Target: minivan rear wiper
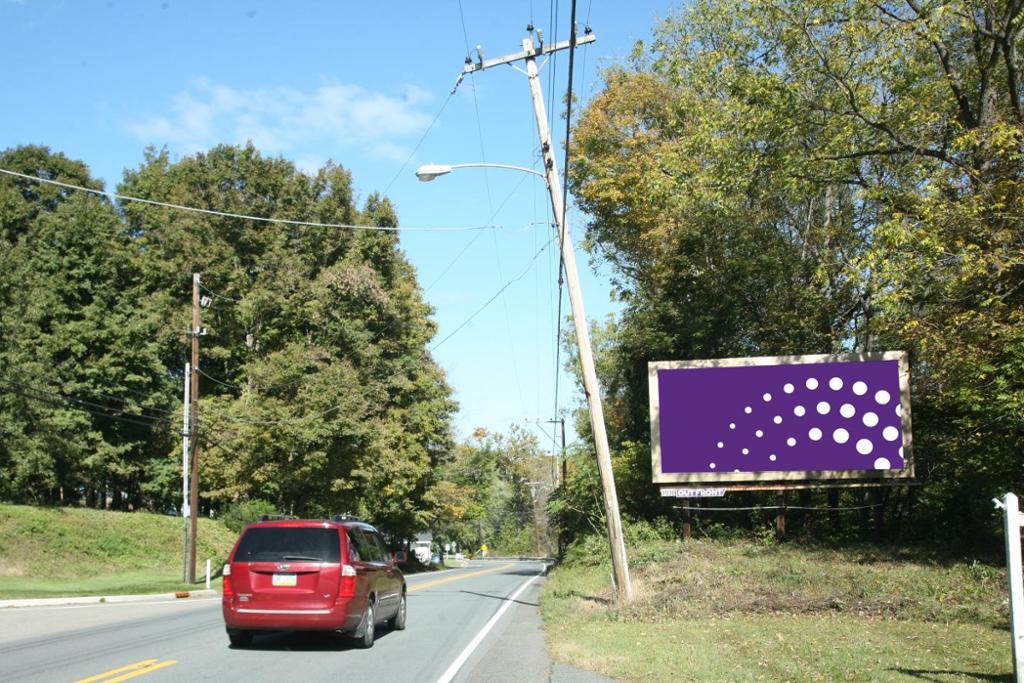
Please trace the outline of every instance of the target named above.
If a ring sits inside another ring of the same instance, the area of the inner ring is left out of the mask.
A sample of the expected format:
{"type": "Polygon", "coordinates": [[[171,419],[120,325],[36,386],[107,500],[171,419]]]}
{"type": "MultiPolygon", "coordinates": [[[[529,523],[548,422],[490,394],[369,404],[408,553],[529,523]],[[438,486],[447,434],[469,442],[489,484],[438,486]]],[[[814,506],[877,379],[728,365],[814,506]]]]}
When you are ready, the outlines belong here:
{"type": "Polygon", "coordinates": [[[283,558],[285,560],[300,561],[323,562],[322,558],[299,555],[284,555],[283,558]]]}

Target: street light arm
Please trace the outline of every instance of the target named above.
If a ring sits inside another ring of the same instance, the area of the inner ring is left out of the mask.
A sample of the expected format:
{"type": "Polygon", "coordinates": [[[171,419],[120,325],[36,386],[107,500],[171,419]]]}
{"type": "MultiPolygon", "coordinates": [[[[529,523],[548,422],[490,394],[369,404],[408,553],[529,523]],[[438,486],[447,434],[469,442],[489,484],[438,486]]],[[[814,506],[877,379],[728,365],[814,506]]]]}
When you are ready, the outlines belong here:
{"type": "Polygon", "coordinates": [[[529,173],[542,178],[546,178],[545,174],[532,168],[514,165],[497,163],[464,163],[460,164],[427,164],[419,167],[416,172],[417,178],[424,182],[429,182],[442,175],[446,175],[455,169],[466,168],[496,168],[519,171],[529,173]]]}

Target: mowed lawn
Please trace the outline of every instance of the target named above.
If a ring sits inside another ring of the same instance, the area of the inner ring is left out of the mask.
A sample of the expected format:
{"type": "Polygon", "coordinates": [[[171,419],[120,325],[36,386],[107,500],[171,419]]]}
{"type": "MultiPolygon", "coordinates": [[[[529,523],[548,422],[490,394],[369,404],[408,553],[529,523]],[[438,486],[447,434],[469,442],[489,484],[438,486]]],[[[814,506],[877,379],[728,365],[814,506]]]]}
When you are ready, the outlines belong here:
{"type": "MultiPolygon", "coordinates": [[[[0,599],[48,597],[75,595],[104,595],[168,592],[197,587],[183,583],[183,524],[181,518],[142,512],[115,512],[78,508],[43,508],[0,504],[0,599]]],[[[237,536],[217,521],[200,518],[197,539],[197,578],[204,579],[205,559],[211,559],[213,568],[218,571],[237,536]]]]}
{"type": "Polygon", "coordinates": [[[572,560],[552,571],[540,598],[548,644],[554,659],[624,681],[901,681],[906,682],[1013,681],[1004,568],[973,562],[943,561],[926,555],[889,552],[881,549],[829,550],[740,542],[688,541],[684,543],[648,542],[631,549],[636,601],[625,608],[614,604],[607,565],[572,560]]]}

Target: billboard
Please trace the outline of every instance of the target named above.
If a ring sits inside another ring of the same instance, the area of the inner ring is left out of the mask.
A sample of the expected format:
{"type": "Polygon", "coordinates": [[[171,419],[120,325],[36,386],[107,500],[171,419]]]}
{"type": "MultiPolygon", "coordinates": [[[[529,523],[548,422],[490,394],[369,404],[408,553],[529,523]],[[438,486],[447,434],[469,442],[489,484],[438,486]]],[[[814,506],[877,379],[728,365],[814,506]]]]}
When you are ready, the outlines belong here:
{"type": "Polygon", "coordinates": [[[765,357],[649,363],[649,378],[653,479],[655,484],[789,482],[808,480],[875,480],[913,477],[908,363],[905,352],[893,351],[885,353],[765,357]]]}

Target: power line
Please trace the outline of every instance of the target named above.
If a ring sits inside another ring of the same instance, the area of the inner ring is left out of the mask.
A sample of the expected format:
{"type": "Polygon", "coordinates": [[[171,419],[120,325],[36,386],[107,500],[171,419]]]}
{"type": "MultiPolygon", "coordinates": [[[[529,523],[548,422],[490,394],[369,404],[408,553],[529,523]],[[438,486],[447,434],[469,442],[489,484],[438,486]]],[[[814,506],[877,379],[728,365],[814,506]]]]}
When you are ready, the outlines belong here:
{"type": "Polygon", "coordinates": [[[313,222],[255,216],[200,208],[128,196],[38,177],[0,168],[0,173],[33,181],[104,196],[121,201],[128,201],[208,215],[270,223],[311,227],[387,232],[464,232],[499,227],[491,225],[464,227],[397,227],[313,222]]]}
{"type": "MultiPolygon", "coordinates": [[[[562,224],[565,225],[568,205],[568,173],[570,158],[571,121],[572,111],[574,58],[576,47],[576,0],[572,0],[570,18],[570,40],[566,105],[567,109],[566,120],[565,147],[563,169],[563,187],[562,224]]],[[[564,278],[564,263],[560,257],[558,273],[558,306],[555,343],[556,347],[555,362],[554,411],[556,417],[559,410],[560,368],[561,333],[564,278]]]]}
{"type": "Polygon", "coordinates": [[[216,292],[200,282],[200,288],[207,293],[216,298],[222,299],[236,303],[240,303],[242,301],[239,299],[233,298],[216,292]]]}
{"type": "Polygon", "coordinates": [[[176,425],[178,421],[167,418],[130,413],[124,411],[112,412],[115,408],[56,393],[43,390],[26,385],[4,381],[3,382],[12,392],[30,400],[34,400],[51,405],[62,407],[74,407],[85,412],[98,416],[140,426],[151,427],[158,425],[176,425]]]}
{"type": "MultiPolygon", "coordinates": [[[[447,265],[442,271],[428,286],[423,289],[424,294],[434,287],[449,271],[460,259],[464,254],[479,238],[484,233],[479,230],[473,237],[458,253],[447,265]]],[[[503,208],[523,183],[530,176],[523,174],[520,179],[508,194],[491,216],[491,222],[503,208]]]]}
{"type": "Polygon", "coordinates": [[[455,90],[451,90],[442,105],[410,153],[389,183],[380,194],[385,197],[392,186],[404,171],[413,158],[454,95],[455,90]]]}
{"type": "Polygon", "coordinates": [[[276,420],[260,420],[240,418],[221,417],[217,420],[234,424],[244,424],[258,426],[267,426],[285,424],[294,424],[324,417],[345,407],[348,404],[339,404],[320,412],[295,418],[284,418],[276,420]]]}
{"type": "Polygon", "coordinates": [[[486,308],[501,294],[510,286],[524,277],[533,263],[555,240],[551,239],[532,257],[520,274],[507,282],[489,299],[452,332],[429,349],[433,351],[451,338],[467,325],[480,313],[486,308]]]}
{"type": "MultiPolygon", "coordinates": [[[[511,367],[521,408],[525,411],[525,404],[515,348],[511,346],[512,332],[511,317],[509,311],[508,302],[503,296],[502,303],[507,333],[506,338],[509,342],[508,352],[511,362],[511,367]]],[[[473,96],[475,118],[482,163],[487,163],[482,124],[475,82],[475,75],[471,72],[470,77],[473,96]]],[[[504,279],[501,251],[496,234],[493,230],[491,234],[493,242],[499,282],[504,279]]],[[[484,182],[489,211],[492,216],[496,213],[493,206],[492,194],[490,186],[488,169],[484,167],[484,182]]],[[[469,59],[470,46],[462,1],[458,0],[460,17],[468,59],[469,59]]],[[[483,57],[478,46],[477,51],[479,60],[483,62],[483,57]]]]}
{"type": "Polygon", "coordinates": [[[241,390],[241,387],[224,381],[207,373],[200,368],[197,368],[197,373],[216,383],[235,390],[241,390]]]}
{"type": "MultiPolygon", "coordinates": [[[[127,412],[122,408],[115,406],[93,402],[71,396],[60,388],[48,384],[49,389],[40,389],[38,385],[33,385],[23,382],[16,381],[10,377],[0,379],[0,384],[21,387],[81,402],[121,414],[135,414],[146,419],[166,419],[155,415],[146,415],[145,412],[139,413],[127,412]]],[[[89,398],[109,399],[124,404],[129,404],[129,399],[90,390],[87,394],[89,398]]],[[[174,415],[177,411],[154,407],[140,407],[140,411],[147,411],[163,415],[174,415]]],[[[155,389],[153,393],[133,392],[125,390],[129,393],[136,393],[147,398],[151,398],[159,392],[155,389]]]]}

